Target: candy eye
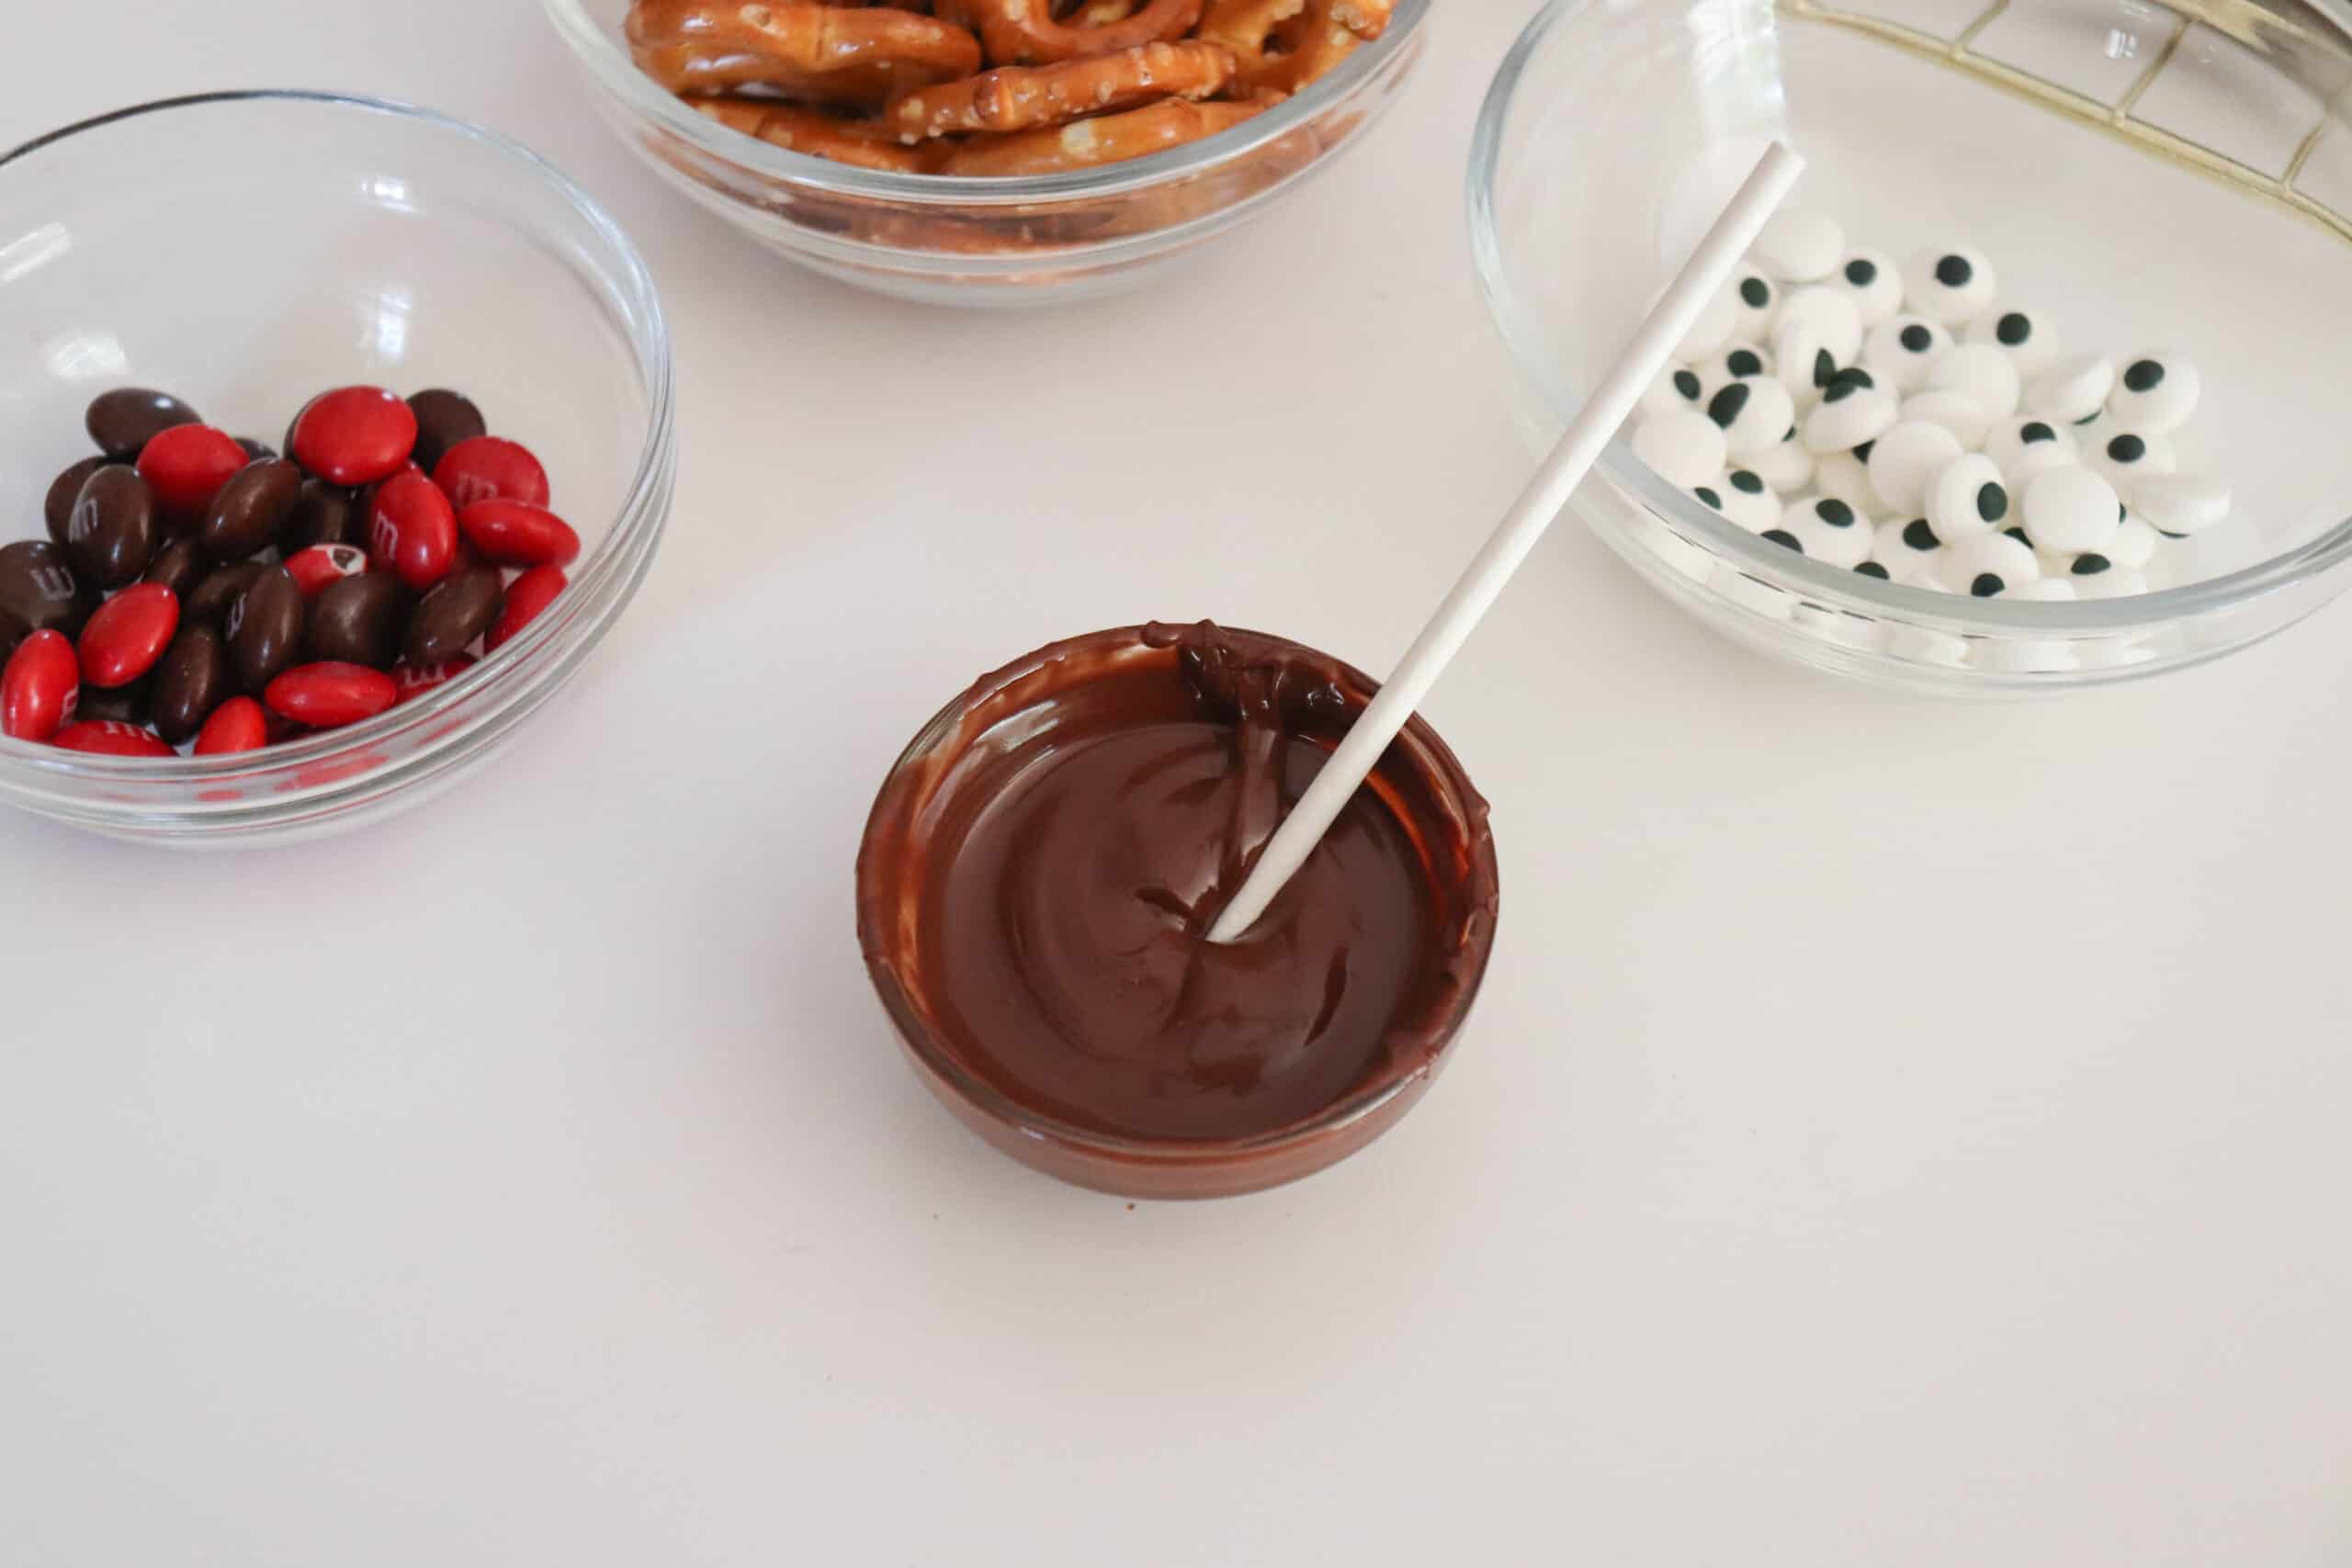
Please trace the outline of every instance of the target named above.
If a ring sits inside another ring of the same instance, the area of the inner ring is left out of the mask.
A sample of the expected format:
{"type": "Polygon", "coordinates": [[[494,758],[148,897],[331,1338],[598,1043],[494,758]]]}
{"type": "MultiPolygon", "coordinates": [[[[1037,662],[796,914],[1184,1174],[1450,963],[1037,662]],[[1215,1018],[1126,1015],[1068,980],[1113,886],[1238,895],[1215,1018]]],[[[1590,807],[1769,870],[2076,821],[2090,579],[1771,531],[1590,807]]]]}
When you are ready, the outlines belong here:
{"type": "Polygon", "coordinates": [[[1874,327],[1893,318],[1902,307],[1903,290],[1899,269],[1894,258],[1877,251],[1860,250],[1851,252],[1830,279],[1831,284],[1853,301],[1866,328],[1874,327]]]}
{"type": "Polygon", "coordinates": [[[1983,253],[1963,245],[1918,254],[1905,271],[1903,281],[1904,304],[1909,310],[1930,321],[1947,323],[1969,321],[1983,314],[1995,297],[1996,277],[1983,253]]]}
{"type": "Polygon", "coordinates": [[[2120,423],[2134,431],[2154,435],[2166,434],[2185,423],[2195,411],[2201,392],[2201,379],[2194,364],[2180,355],[2161,352],[2136,355],[2126,361],[2106,402],[2107,411],[2120,423]]]}
{"type": "Polygon", "coordinates": [[[1754,245],[1750,259],[1757,268],[1783,282],[1811,283],[1831,276],[1847,252],[1844,231],[1835,220],[1819,215],[1783,210],[1766,222],[1754,245]]]}
{"type": "Polygon", "coordinates": [[[1781,433],[1794,415],[1793,398],[1781,382],[1762,375],[1732,380],[1716,391],[1706,406],[1709,418],[1724,431],[1728,454],[1743,459],[1754,459],[1779,444],[1781,433]]]}
{"type": "Polygon", "coordinates": [[[1968,344],[1982,344],[2003,353],[2020,378],[2032,378],[2050,367],[2061,356],[2062,345],[2058,336],[2041,317],[2030,310],[2012,308],[1976,316],[1964,333],[1968,344]]]}
{"type": "Polygon", "coordinates": [[[1724,469],[1727,451],[1724,431],[1706,414],[1695,409],[1668,408],[1646,414],[1635,428],[1632,443],[1634,456],[1669,483],[1686,487],[1708,484],[1724,469]]]}

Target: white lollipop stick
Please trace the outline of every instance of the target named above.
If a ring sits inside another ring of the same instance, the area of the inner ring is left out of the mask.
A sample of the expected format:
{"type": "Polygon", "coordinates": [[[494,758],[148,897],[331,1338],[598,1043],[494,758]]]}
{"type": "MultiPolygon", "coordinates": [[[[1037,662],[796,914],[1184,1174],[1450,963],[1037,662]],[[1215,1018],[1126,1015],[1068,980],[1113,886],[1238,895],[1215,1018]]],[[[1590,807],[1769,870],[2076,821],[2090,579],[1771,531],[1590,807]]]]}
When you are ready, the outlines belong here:
{"type": "Polygon", "coordinates": [[[1766,152],[1591,395],[1382,689],[1369,704],[1267,845],[1243,886],[1211,927],[1210,941],[1229,943],[1250,928],[1306,859],[1583,479],[1703,309],[1722,288],[1805,166],[1801,156],[1776,141],[1766,152]]]}

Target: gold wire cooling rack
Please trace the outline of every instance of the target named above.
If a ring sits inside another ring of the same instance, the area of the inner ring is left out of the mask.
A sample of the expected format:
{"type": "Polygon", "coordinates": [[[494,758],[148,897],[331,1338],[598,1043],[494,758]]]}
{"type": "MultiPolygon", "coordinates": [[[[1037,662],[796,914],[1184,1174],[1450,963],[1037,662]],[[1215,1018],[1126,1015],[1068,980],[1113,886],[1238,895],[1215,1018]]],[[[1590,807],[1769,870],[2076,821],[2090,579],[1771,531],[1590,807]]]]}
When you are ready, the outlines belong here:
{"type": "Polygon", "coordinates": [[[2324,135],[2332,128],[2352,136],[2345,118],[2352,107],[2352,37],[2328,15],[2299,0],[2167,0],[2147,10],[2171,17],[2170,31],[2149,53],[2147,65],[2120,96],[2108,102],[2013,63],[1988,56],[1973,47],[1985,28],[2008,11],[2035,0],[1995,0],[1947,37],[1917,24],[1814,0],[1775,0],[1784,17],[1849,29],[1972,75],[2200,173],[2282,204],[2352,242],[2352,216],[2298,186],[2324,135]],[[2324,107],[2281,171],[2267,172],[2136,114],[2148,90],[2175,61],[2184,41],[2199,23],[2251,51],[2278,74],[2281,87],[2296,87],[2324,107]]]}

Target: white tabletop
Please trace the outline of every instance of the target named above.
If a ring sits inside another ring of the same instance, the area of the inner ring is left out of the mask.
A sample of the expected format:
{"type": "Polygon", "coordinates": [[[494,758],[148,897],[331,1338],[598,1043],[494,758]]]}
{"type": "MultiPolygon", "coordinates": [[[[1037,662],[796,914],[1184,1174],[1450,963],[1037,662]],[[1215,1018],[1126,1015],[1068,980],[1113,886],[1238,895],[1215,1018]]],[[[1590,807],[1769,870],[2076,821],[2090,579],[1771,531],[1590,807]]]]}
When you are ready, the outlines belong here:
{"type": "Polygon", "coordinates": [[[0,1562],[89,1565],[1474,1562],[1672,1565],[2337,1564],[2352,1562],[2352,1059],[2346,900],[2352,610],[2208,669],[2065,704],[1970,708],[1886,697],[1761,661],[1668,609],[1578,528],[1549,539],[1428,707],[1496,806],[1506,914],[1481,1006],[1447,1078],[1387,1141],[1312,1182],[1239,1202],[1135,1207],[1035,1177],[958,1130],[901,1066],[856,956],[850,863],[870,795],[902,740],[971,674],[1054,637],[1157,615],[1264,626],[1385,669],[1525,471],[1463,239],[1461,181],[1474,109],[1527,1],[1453,0],[1408,103],[1340,168],[1142,297],[1043,314],[948,314],[876,300],[793,272],[659,186],[607,138],[533,6],[85,3],[13,17],[0,142],[124,101],[215,85],[327,85],[423,100],[520,135],[582,179],[639,238],[666,294],[682,378],[682,478],[671,536],[647,590],[574,689],[491,771],[419,815],[323,845],[232,858],[171,856],[0,816],[0,1562]]]}

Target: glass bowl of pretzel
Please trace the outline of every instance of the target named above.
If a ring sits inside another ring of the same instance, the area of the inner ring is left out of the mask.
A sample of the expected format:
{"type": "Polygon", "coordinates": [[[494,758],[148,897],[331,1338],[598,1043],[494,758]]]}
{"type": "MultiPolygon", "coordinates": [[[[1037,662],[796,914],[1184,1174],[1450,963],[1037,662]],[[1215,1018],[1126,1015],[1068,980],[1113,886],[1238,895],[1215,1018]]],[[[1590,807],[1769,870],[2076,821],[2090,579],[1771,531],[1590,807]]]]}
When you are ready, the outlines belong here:
{"type": "Polygon", "coordinates": [[[1351,141],[1392,101],[1419,57],[1429,0],[903,0],[874,5],[790,0],[541,0],[550,19],[582,62],[601,114],[662,176],[765,244],[818,271],[882,292],[940,303],[1016,304],[1110,292],[1256,213],[1351,141]]]}

